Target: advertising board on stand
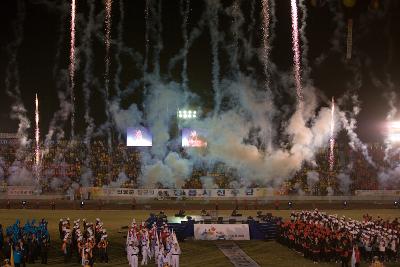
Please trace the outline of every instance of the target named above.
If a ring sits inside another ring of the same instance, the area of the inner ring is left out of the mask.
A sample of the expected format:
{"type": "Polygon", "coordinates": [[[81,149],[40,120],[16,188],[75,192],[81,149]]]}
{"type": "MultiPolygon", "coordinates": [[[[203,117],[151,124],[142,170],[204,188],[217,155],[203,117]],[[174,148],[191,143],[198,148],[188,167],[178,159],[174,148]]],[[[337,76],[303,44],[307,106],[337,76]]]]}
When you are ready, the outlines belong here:
{"type": "Polygon", "coordinates": [[[233,199],[237,198],[244,199],[251,199],[260,198],[268,196],[273,196],[274,192],[266,188],[253,188],[225,189],[222,188],[218,189],[144,189],[123,188],[101,187],[81,187],[79,191],[82,196],[86,196],[90,195],[90,198],[102,198],[106,197],[125,198],[150,198],[162,200],[165,199],[208,199],[206,198],[215,199],[233,199]]]}
{"type": "Polygon", "coordinates": [[[29,196],[33,195],[35,191],[35,187],[33,186],[8,186],[7,189],[7,195],[12,196],[29,196]]]}
{"type": "Polygon", "coordinates": [[[250,240],[249,228],[249,224],[194,224],[194,236],[195,240],[250,240]]]}

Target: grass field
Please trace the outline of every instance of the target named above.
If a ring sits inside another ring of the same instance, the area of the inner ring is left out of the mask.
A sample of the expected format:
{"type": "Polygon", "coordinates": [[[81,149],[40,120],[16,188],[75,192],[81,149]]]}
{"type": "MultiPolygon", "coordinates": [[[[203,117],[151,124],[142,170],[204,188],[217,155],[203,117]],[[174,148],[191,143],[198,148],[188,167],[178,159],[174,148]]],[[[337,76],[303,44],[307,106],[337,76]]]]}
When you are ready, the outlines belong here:
{"type": "MultiPolygon", "coordinates": [[[[0,223],[5,227],[14,223],[17,218],[23,223],[28,219],[34,218],[38,220],[45,217],[49,222],[49,229],[52,240],[52,245],[49,255],[49,266],[79,266],[75,257],[71,264],[64,264],[60,249],[61,244],[58,238],[58,220],[63,217],[68,217],[72,220],[79,218],[85,218],[93,222],[97,217],[101,218],[108,232],[110,243],[110,248],[109,252],[110,264],[94,264],[97,266],[128,266],[124,251],[125,233],[121,232],[121,228],[130,224],[133,217],[140,222],[148,217],[150,211],[143,211],[81,210],[19,210],[0,210],[0,223]]],[[[304,259],[301,255],[286,248],[275,242],[253,241],[241,241],[236,243],[251,257],[261,266],[298,266],[316,266],[310,261],[304,259]]],[[[219,250],[213,242],[207,241],[187,241],[180,244],[182,249],[181,266],[199,267],[208,266],[216,267],[229,266],[233,266],[225,256],[219,250]]],[[[367,213],[375,217],[379,216],[383,218],[393,218],[400,215],[399,210],[389,209],[379,209],[377,210],[327,210],[329,214],[345,215],[354,219],[361,219],[363,214],[367,213]]],[[[285,218],[289,217],[291,211],[287,210],[274,211],[265,211],[266,212],[272,212],[273,215],[281,216],[285,218]]],[[[165,211],[168,216],[172,216],[177,211],[171,210],[165,211]]],[[[244,211],[244,215],[255,215],[255,211],[244,211]]],[[[219,211],[220,215],[228,215],[231,211],[219,211]]],[[[321,266],[339,266],[339,264],[317,264],[321,266]]],[[[187,211],[187,214],[199,214],[199,211],[187,211]]],[[[392,264],[384,266],[400,266],[400,264],[392,264]]],[[[40,264],[36,264],[28,266],[40,266],[40,264]]],[[[151,267],[156,266],[152,263],[151,267]]]]}

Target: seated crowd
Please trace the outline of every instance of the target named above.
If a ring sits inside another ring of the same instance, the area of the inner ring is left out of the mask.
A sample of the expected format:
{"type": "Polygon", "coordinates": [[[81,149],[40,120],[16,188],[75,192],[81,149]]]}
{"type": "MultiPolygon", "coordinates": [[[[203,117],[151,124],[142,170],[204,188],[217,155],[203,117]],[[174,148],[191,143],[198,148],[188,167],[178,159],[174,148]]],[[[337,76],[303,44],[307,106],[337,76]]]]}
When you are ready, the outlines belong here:
{"type": "Polygon", "coordinates": [[[399,261],[400,224],[397,218],[391,221],[385,220],[379,218],[374,220],[368,216],[364,216],[364,221],[359,221],[335,215],[327,215],[326,213],[316,210],[310,211],[292,212],[290,220],[278,222],[278,241],[284,245],[303,254],[307,258],[311,259],[315,262],[322,261],[342,262],[342,266],[348,266],[351,261],[356,267],[361,260],[370,261],[377,256],[381,262],[388,261],[399,261]]]}

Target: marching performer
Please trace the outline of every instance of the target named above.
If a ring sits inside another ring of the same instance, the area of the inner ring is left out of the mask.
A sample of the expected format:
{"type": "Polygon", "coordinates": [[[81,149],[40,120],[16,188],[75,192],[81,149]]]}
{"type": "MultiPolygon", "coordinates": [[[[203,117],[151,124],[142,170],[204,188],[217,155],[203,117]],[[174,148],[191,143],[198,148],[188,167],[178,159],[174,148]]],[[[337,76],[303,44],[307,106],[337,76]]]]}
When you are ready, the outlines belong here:
{"type": "Polygon", "coordinates": [[[171,252],[171,266],[174,267],[179,267],[179,259],[181,252],[180,248],[178,243],[176,242],[172,248],[170,254],[171,252]]]}
{"type": "Polygon", "coordinates": [[[132,243],[131,242],[127,248],[127,254],[130,267],[138,267],[138,258],[139,250],[136,244],[132,243]]]}
{"type": "Polygon", "coordinates": [[[170,256],[167,250],[164,250],[164,252],[161,258],[162,260],[162,267],[170,267],[170,256]]]}
{"type": "Polygon", "coordinates": [[[142,239],[141,243],[142,251],[142,257],[141,266],[146,265],[148,264],[149,250],[149,242],[147,232],[148,231],[144,230],[142,232],[142,239]]]}

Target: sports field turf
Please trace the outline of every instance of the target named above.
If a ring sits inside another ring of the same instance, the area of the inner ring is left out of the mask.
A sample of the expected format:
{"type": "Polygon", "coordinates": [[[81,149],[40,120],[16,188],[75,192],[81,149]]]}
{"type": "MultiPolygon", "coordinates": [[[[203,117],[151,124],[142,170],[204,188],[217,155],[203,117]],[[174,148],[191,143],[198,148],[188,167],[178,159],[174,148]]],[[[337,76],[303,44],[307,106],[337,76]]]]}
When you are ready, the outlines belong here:
{"type": "MultiPolygon", "coordinates": [[[[24,210],[18,209],[16,210],[0,210],[0,223],[5,227],[14,223],[17,218],[23,223],[28,219],[36,218],[36,222],[42,218],[46,218],[49,222],[49,229],[52,240],[48,266],[78,266],[75,256],[70,264],[64,264],[60,249],[61,244],[58,235],[58,222],[60,218],[68,217],[72,220],[79,218],[85,218],[93,222],[97,217],[101,218],[108,233],[110,244],[109,256],[110,260],[110,264],[95,264],[95,266],[128,266],[124,250],[125,238],[125,230],[120,231],[122,227],[128,226],[133,218],[138,222],[147,218],[150,211],[138,211],[120,210],[116,211],[108,210],[24,210]]],[[[241,241],[236,243],[251,257],[261,266],[294,266],[298,267],[305,266],[316,266],[309,260],[305,260],[301,255],[286,248],[275,242],[253,241],[241,241]]],[[[181,266],[199,267],[210,266],[214,267],[225,266],[233,266],[229,261],[218,249],[213,242],[207,241],[186,241],[180,243],[182,249],[181,266]]],[[[363,214],[367,213],[375,217],[380,216],[384,218],[393,218],[400,215],[399,210],[391,209],[381,209],[377,210],[328,210],[327,213],[332,214],[344,215],[356,219],[361,219],[363,214]]],[[[262,211],[286,218],[291,214],[289,210],[272,211],[262,211]]],[[[165,211],[168,216],[172,216],[177,212],[173,210],[165,211]]],[[[319,266],[341,266],[338,264],[326,264],[320,263],[319,266]]],[[[245,211],[244,215],[255,215],[255,211],[245,211]]],[[[220,211],[219,215],[228,215],[231,211],[220,211]]],[[[187,215],[194,214],[199,214],[199,211],[187,211],[187,215]]],[[[399,263],[384,266],[400,266],[399,263]]],[[[27,266],[41,266],[40,264],[27,266]]],[[[156,266],[151,263],[150,267],[156,266]]]]}

